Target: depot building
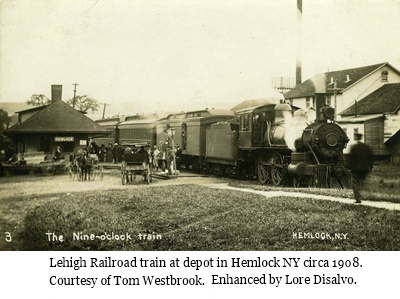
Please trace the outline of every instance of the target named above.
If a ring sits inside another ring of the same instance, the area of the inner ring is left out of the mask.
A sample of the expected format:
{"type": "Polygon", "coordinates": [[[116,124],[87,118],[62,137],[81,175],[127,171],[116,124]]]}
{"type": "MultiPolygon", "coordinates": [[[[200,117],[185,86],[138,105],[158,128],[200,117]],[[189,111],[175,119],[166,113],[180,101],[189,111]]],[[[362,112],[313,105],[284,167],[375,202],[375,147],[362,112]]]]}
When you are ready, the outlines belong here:
{"type": "Polygon", "coordinates": [[[18,123],[5,131],[5,134],[13,139],[14,148],[16,152],[20,152],[30,154],[45,155],[48,159],[52,156],[57,147],[60,146],[61,150],[65,155],[73,152],[74,148],[80,146],[87,146],[91,138],[107,136],[109,133],[103,128],[80,111],[76,110],[66,103],[61,100],[62,90],[62,85],[52,85],[52,91],[51,104],[33,108],[17,112],[18,118],[18,123]]]}

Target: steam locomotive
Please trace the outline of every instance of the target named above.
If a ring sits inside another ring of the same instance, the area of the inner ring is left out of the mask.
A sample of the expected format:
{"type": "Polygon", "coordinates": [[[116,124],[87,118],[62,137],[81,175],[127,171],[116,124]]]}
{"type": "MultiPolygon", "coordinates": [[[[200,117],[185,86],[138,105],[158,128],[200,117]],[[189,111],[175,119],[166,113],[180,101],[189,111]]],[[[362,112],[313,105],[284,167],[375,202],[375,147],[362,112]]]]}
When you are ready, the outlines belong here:
{"type": "Polygon", "coordinates": [[[261,184],[271,183],[281,185],[331,187],[338,183],[343,188],[348,178],[344,163],[343,151],[349,139],[343,129],[334,122],[335,110],[326,104],[326,94],[316,94],[315,119],[310,120],[310,113],[285,103],[280,103],[272,100],[261,106],[247,108],[237,111],[208,109],[171,114],[166,117],[160,117],[156,115],[145,115],[116,120],[101,120],[97,122],[112,131],[112,141],[120,143],[148,143],[152,145],[167,141],[166,128],[173,128],[175,133],[173,142],[182,148],[181,166],[190,169],[197,169],[223,175],[242,177],[257,177],[261,184]]]}

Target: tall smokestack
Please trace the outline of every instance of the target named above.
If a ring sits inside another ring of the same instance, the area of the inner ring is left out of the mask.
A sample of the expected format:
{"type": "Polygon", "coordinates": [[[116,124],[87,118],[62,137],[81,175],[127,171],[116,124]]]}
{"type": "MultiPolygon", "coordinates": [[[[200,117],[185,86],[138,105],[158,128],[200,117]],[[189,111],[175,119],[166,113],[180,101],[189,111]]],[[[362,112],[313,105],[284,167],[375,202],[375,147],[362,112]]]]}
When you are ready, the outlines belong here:
{"type": "Polygon", "coordinates": [[[301,76],[302,76],[301,54],[302,48],[301,44],[302,38],[302,0],[297,0],[297,47],[296,68],[296,86],[301,84],[302,80],[301,76]]]}
{"type": "Polygon", "coordinates": [[[61,100],[62,96],[62,85],[51,85],[51,103],[53,103],[59,100],[61,100]]]}
{"type": "Polygon", "coordinates": [[[316,118],[316,122],[322,122],[326,119],[325,118],[323,114],[323,109],[326,105],[326,75],[324,73],[318,74],[317,74],[311,78],[311,80],[314,86],[315,92],[315,102],[316,118]]]}

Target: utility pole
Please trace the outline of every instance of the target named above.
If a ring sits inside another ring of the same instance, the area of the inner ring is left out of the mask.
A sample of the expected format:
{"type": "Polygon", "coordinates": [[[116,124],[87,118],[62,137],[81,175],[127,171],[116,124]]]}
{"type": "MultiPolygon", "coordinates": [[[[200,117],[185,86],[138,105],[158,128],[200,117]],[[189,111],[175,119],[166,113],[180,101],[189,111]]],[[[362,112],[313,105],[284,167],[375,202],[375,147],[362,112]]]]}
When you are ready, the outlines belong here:
{"type": "Polygon", "coordinates": [[[111,106],[111,104],[103,103],[98,103],[102,105],[103,105],[103,112],[102,119],[106,118],[105,117],[105,112],[106,106],[111,106]]]}
{"type": "Polygon", "coordinates": [[[336,121],[337,119],[337,113],[339,112],[337,108],[337,101],[336,94],[337,96],[337,91],[340,91],[344,89],[345,88],[337,88],[337,79],[335,78],[333,82],[334,86],[333,88],[328,88],[328,90],[333,90],[334,92],[334,102],[335,116],[334,120],[336,121]]]}
{"type": "Polygon", "coordinates": [[[75,86],[74,87],[74,92],[73,103],[73,107],[75,110],[75,105],[76,91],[76,86],[80,84],[75,83],[71,85],[75,86]]]}

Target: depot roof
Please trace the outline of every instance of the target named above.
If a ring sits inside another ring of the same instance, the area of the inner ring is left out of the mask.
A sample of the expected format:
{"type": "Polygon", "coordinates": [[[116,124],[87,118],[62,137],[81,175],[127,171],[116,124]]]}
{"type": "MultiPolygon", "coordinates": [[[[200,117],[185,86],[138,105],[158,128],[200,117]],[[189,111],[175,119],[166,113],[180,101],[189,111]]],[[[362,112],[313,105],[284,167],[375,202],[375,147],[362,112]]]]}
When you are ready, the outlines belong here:
{"type": "Polygon", "coordinates": [[[96,133],[107,133],[107,130],[80,112],[76,110],[63,101],[59,100],[51,104],[44,108],[25,121],[12,127],[5,132],[12,134],[27,133],[58,133],[62,132],[71,133],[96,133]]]}

